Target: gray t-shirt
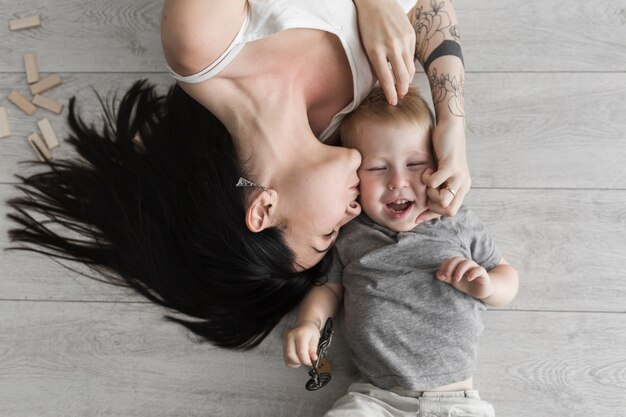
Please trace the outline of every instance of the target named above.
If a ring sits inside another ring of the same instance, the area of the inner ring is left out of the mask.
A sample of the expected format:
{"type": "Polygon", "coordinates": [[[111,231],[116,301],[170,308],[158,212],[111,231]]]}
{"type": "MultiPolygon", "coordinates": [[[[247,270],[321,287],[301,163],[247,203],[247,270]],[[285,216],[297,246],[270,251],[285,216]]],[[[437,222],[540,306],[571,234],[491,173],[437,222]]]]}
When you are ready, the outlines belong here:
{"type": "Polygon", "coordinates": [[[366,381],[384,389],[399,387],[410,390],[423,390],[462,381],[473,375],[479,339],[483,326],[480,313],[485,309],[484,303],[436,279],[435,274],[445,259],[456,256],[472,259],[489,271],[502,260],[493,240],[475,216],[463,206],[455,217],[443,217],[419,225],[409,232],[393,232],[362,215],[344,227],[335,248],[335,263],[328,277],[328,283],[344,283],[344,326],[345,334],[354,362],[366,381]]]}

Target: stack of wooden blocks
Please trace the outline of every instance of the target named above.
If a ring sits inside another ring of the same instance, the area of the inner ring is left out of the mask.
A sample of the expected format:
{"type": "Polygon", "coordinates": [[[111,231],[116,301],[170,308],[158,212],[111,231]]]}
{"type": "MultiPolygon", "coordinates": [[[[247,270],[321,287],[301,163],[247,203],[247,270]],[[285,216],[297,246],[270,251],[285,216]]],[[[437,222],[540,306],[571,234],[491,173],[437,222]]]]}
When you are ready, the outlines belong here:
{"type": "MultiPolygon", "coordinates": [[[[35,53],[27,53],[23,55],[27,82],[33,97],[30,101],[15,88],[10,92],[7,99],[27,115],[32,116],[39,107],[57,114],[61,113],[64,105],[43,95],[47,91],[61,84],[63,80],[57,73],[40,80],[38,58],[35,53]]],[[[34,132],[28,137],[28,141],[35,151],[40,160],[52,159],[51,149],[59,146],[59,141],[48,119],[44,118],[37,122],[40,132],[34,132]]],[[[41,19],[38,15],[10,21],[10,31],[25,30],[42,26],[41,19]]],[[[7,109],[0,106],[0,138],[11,136],[11,131],[7,109]]]]}

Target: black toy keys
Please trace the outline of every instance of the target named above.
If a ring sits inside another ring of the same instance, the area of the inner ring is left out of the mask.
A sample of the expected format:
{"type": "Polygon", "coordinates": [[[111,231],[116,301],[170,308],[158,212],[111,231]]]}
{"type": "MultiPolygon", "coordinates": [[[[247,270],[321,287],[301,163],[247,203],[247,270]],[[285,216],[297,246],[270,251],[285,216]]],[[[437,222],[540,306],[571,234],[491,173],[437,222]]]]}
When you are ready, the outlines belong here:
{"type": "Polygon", "coordinates": [[[317,359],[313,365],[313,367],[309,372],[310,379],[305,386],[307,390],[312,391],[318,390],[327,384],[331,379],[331,365],[325,357],[327,355],[327,351],[331,344],[333,332],[332,327],[332,318],[328,318],[321,332],[317,350],[317,359]]]}

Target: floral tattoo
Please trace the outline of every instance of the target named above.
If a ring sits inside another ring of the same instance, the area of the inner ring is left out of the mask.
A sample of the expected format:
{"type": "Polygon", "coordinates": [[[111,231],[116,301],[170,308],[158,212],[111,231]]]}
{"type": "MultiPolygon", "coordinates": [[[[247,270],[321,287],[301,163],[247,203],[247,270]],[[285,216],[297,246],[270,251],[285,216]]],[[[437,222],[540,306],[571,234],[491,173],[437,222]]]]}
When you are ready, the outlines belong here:
{"type": "MultiPolygon", "coordinates": [[[[416,36],[416,57],[424,66],[430,58],[425,54],[430,53],[445,41],[460,43],[460,31],[457,24],[453,24],[449,14],[445,10],[445,0],[430,0],[429,7],[420,6],[416,8],[413,23],[416,36]]],[[[464,79],[463,72],[457,75],[438,71],[436,65],[429,65],[427,69],[434,104],[437,109],[442,105],[446,105],[452,115],[464,118],[464,79]]]]}
{"type": "Polygon", "coordinates": [[[449,14],[443,10],[444,6],[444,1],[438,2],[435,0],[430,0],[430,9],[425,9],[422,7],[417,8],[415,12],[416,13],[413,24],[416,35],[416,55],[420,62],[424,63],[427,58],[424,54],[431,49],[430,45],[438,45],[448,38],[457,41],[461,40],[458,25],[452,25],[449,14]]]}
{"type": "Polygon", "coordinates": [[[463,118],[465,117],[464,110],[464,80],[462,76],[456,77],[449,74],[438,74],[437,68],[433,68],[429,76],[429,80],[433,99],[433,103],[437,109],[442,104],[446,104],[451,114],[463,118]]]}

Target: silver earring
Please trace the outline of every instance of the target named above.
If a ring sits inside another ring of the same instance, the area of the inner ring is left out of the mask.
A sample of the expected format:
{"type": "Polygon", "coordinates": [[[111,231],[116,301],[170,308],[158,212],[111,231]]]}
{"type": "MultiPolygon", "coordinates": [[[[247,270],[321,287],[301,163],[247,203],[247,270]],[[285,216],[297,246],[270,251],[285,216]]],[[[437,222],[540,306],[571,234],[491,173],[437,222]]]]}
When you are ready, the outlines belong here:
{"type": "Polygon", "coordinates": [[[242,188],[249,187],[254,187],[259,188],[266,192],[267,192],[267,188],[263,186],[259,185],[256,184],[242,177],[240,177],[236,185],[234,186],[242,188]]]}

